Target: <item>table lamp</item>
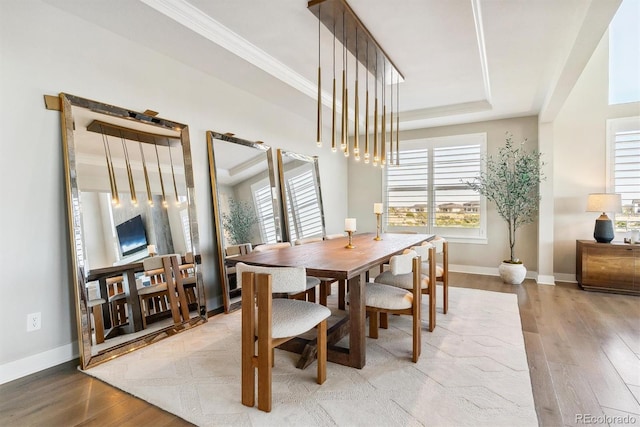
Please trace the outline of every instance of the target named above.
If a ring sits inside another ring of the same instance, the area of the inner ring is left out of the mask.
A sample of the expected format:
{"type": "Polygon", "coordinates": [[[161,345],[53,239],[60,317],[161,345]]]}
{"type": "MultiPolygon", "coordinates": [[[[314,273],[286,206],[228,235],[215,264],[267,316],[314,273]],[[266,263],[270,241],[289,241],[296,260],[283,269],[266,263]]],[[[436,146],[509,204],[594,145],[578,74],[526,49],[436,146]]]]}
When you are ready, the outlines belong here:
{"type": "Polygon", "coordinates": [[[601,216],[596,219],[594,231],[594,237],[597,242],[602,243],[610,243],[614,237],[614,230],[612,221],[606,214],[606,212],[621,212],[621,195],[612,193],[593,193],[588,195],[587,206],[587,212],[601,212],[601,216]]]}

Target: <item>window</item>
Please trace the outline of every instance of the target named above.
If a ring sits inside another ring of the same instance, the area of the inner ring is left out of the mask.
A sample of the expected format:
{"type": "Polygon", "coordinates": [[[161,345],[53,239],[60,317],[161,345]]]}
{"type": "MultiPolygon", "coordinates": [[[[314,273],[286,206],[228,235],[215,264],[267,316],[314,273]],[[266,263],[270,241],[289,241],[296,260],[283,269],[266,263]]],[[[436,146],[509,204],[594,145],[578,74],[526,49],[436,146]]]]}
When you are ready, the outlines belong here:
{"type": "Polygon", "coordinates": [[[478,175],[481,169],[481,157],[486,151],[486,134],[482,133],[408,141],[401,142],[400,166],[385,168],[386,220],[389,231],[411,230],[434,233],[453,239],[480,241],[486,241],[485,201],[479,194],[467,188],[463,181],[471,180],[478,175]]]}
{"type": "Polygon", "coordinates": [[[624,0],[621,4],[609,27],[609,104],[619,104],[640,101],[640,54],[640,28],[638,24],[638,16],[640,16],[640,3],[636,0],[624,0]]]}
{"type": "Polygon", "coordinates": [[[608,191],[621,194],[622,204],[622,213],[615,213],[615,230],[621,232],[640,229],[640,116],[626,118],[607,120],[607,169],[608,191]]]}
{"type": "Polygon", "coordinates": [[[251,185],[256,210],[262,243],[277,243],[277,238],[272,197],[272,191],[270,185],[265,181],[264,181],[251,185]]]}
{"type": "Polygon", "coordinates": [[[297,174],[292,170],[292,175],[286,179],[285,186],[287,206],[287,214],[289,219],[290,229],[290,239],[292,242],[300,238],[322,235],[322,221],[319,203],[319,197],[316,184],[314,178],[313,170],[308,169],[297,174]]]}

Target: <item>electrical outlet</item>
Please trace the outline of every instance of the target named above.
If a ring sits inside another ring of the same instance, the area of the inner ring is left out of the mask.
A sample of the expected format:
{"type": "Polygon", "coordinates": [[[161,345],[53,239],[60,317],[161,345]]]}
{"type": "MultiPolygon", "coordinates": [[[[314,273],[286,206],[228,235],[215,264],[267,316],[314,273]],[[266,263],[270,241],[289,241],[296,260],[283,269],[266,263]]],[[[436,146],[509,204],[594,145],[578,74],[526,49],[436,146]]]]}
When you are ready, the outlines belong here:
{"type": "Polygon", "coordinates": [[[38,312],[36,313],[32,313],[27,315],[27,332],[32,331],[39,330],[41,327],[41,314],[42,313],[38,312]]]}

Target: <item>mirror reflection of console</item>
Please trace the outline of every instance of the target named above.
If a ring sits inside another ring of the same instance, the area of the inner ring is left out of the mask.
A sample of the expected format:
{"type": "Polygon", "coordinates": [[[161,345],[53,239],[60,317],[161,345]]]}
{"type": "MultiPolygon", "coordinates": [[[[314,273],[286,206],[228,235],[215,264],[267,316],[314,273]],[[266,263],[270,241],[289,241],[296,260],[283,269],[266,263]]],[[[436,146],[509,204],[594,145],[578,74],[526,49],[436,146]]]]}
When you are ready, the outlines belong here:
{"type": "Polygon", "coordinates": [[[194,200],[193,175],[188,130],[186,125],[155,117],[151,112],[140,113],[67,94],[60,94],[69,223],[81,365],[85,369],[202,323],[206,321],[205,296],[199,264],[198,233],[194,200]]]}

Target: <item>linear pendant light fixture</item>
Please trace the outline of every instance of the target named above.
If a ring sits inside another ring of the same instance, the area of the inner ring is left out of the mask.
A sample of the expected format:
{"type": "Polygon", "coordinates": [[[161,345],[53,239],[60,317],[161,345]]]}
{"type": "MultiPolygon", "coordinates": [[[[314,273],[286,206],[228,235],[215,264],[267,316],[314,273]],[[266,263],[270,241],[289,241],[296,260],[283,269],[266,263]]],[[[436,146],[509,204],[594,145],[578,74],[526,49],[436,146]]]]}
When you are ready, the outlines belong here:
{"type": "Polygon", "coordinates": [[[158,169],[158,173],[161,187],[162,197],[162,203],[164,207],[167,207],[167,204],[165,190],[162,176],[162,172],[158,153],[158,144],[154,145],[157,163],[158,169]]]}
{"type": "MultiPolygon", "coordinates": [[[[371,162],[374,166],[399,165],[399,84],[405,80],[402,74],[345,0],[310,0],[307,9],[333,34],[333,75],[334,79],[332,111],[332,151],[337,152],[337,143],[335,139],[337,132],[337,104],[335,70],[335,43],[337,39],[342,45],[342,72],[340,136],[340,149],[347,158],[352,151],[356,161],[363,157],[366,164],[371,162]],[[354,132],[352,150],[349,141],[349,118],[348,55],[355,59],[355,79],[353,113],[354,132]],[[359,89],[360,65],[364,66],[366,74],[365,117],[364,126],[360,128],[360,96],[359,89]],[[370,116],[369,93],[369,73],[374,83],[373,128],[369,124],[370,116]],[[364,151],[360,146],[360,131],[364,131],[364,151]],[[390,103],[387,98],[387,90],[391,90],[390,103]],[[387,103],[390,107],[390,117],[387,116],[387,103]],[[382,101],[379,109],[378,90],[382,101]],[[371,150],[371,136],[373,140],[373,149],[371,150]],[[394,101],[393,89],[396,90],[394,101]],[[387,137],[390,143],[387,147],[387,137]]],[[[318,98],[317,131],[319,142],[321,131],[321,84],[320,25],[318,31],[318,98]]]]}
{"type": "Polygon", "coordinates": [[[147,199],[149,206],[153,206],[153,202],[152,195],[149,178],[144,152],[142,145],[142,142],[141,142],[138,137],[138,141],[139,147],[142,163],[145,182],[147,194],[147,199]]]}

